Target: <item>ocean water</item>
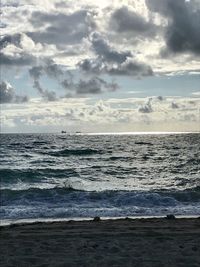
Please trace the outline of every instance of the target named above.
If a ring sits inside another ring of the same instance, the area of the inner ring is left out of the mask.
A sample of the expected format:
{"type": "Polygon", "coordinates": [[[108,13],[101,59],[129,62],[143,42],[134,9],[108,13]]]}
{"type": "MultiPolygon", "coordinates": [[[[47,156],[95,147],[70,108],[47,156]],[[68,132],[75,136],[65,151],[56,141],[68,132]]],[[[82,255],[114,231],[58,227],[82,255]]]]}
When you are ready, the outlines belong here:
{"type": "Polygon", "coordinates": [[[160,216],[172,213],[178,215],[200,215],[200,134],[132,135],[78,135],[56,134],[1,134],[0,171],[0,199],[1,203],[0,210],[0,221],[11,220],[46,218],[84,218],[97,216],[110,217],[133,216],[160,216]]]}

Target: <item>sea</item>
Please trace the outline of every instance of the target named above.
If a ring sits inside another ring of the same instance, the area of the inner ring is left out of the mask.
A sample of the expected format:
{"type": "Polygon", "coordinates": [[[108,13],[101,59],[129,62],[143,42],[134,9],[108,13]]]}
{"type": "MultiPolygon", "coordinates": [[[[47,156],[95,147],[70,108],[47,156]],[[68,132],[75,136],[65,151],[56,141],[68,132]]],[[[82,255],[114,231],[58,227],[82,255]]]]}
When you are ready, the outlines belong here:
{"type": "Polygon", "coordinates": [[[0,134],[0,217],[1,223],[25,220],[32,220],[45,219],[52,220],[56,219],[91,218],[98,216],[106,218],[131,217],[165,216],[171,214],[182,216],[200,216],[200,133],[187,133],[183,134],[0,134]]]}

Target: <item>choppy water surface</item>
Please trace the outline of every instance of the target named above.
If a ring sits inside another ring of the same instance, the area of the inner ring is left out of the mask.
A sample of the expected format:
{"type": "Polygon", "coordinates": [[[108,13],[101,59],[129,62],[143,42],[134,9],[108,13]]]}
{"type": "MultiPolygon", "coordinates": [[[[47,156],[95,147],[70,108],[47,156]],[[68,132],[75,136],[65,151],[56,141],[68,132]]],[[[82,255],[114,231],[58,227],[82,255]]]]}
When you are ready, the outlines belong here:
{"type": "Polygon", "coordinates": [[[0,155],[1,161],[0,171],[1,183],[1,199],[0,216],[1,220],[12,219],[45,218],[63,218],[105,216],[133,216],[164,215],[170,213],[182,215],[200,215],[200,134],[158,135],[85,135],[29,134],[1,134],[1,151],[0,155]]]}

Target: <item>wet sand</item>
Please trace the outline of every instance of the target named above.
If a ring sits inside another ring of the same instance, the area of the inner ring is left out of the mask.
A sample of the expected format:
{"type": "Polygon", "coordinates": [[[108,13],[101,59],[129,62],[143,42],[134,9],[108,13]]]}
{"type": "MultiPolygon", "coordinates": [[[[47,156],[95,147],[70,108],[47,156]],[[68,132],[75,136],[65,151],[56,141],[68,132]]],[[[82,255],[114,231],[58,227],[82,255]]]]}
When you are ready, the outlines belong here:
{"type": "Polygon", "coordinates": [[[91,267],[115,266],[160,267],[177,267],[181,266],[190,267],[200,267],[200,219],[180,219],[170,220],[163,218],[161,219],[137,219],[133,220],[129,219],[99,221],[79,221],[25,224],[0,227],[0,266],[19,267],[40,267],[48,267],[93,266],[91,267]]]}

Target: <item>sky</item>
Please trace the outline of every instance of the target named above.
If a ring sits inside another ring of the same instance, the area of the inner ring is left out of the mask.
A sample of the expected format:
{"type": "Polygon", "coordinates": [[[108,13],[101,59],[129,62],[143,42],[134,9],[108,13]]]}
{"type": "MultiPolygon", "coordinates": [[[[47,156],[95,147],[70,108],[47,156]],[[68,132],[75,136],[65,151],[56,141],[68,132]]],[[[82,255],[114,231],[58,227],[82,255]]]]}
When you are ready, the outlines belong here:
{"type": "Polygon", "coordinates": [[[1,0],[0,43],[0,102],[1,132],[17,133],[42,132],[59,132],[63,130],[70,132],[191,132],[200,131],[200,0],[81,0],[77,1],[71,0],[1,0]]]}

